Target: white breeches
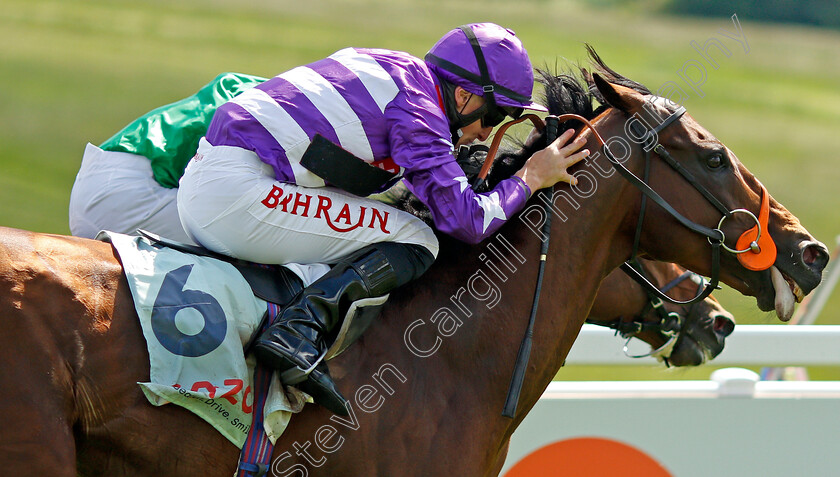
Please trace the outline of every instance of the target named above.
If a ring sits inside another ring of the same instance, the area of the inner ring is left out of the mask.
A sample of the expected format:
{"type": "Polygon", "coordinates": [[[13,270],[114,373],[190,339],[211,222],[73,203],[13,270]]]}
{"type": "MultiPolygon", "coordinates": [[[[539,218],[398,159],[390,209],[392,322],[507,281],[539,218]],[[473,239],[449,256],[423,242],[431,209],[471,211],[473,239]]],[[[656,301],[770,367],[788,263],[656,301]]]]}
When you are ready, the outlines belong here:
{"type": "Polygon", "coordinates": [[[262,263],[333,263],[369,244],[380,242],[412,243],[423,246],[436,256],[438,251],[438,242],[431,228],[413,215],[371,199],[357,197],[331,187],[311,188],[275,181],[272,167],[262,162],[253,152],[236,147],[212,146],[202,138],[197,154],[189,164],[180,184],[177,201],[183,227],[194,241],[212,250],[246,260],[262,263]]]}
{"type": "Polygon", "coordinates": [[[101,229],[127,234],[135,234],[137,229],[144,229],[164,237],[183,242],[191,242],[184,230],[179,219],[176,201],[177,190],[163,187],[156,182],[153,176],[150,160],[142,156],[120,152],[104,151],[91,144],[87,144],[79,171],[72,189],[69,208],[69,224],[72,235],[93,239],[101,229]]]}

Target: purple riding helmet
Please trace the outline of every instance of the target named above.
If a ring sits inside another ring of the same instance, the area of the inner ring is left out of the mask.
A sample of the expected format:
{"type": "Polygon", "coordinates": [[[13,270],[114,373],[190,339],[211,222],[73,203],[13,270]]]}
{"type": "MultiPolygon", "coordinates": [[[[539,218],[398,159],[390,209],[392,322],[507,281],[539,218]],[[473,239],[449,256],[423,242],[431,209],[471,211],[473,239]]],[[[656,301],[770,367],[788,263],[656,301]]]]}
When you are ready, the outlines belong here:
{"type": "Polygon", "coordinates": [[[507,116],[518,118],[525,109],[547,112],[547,108],[531,101],[534,80],[532,66],[526,51],[514,32],[492,23],[474,23],[451,30],[434,45],[425,57],[425,61],[441,81],[448,116],[452,127],[456,130],[481,118],[483,127],[496,126],[507,116]],[[456,86],[485,98],[485,105],[468,115],[461,115],[454,106],[454,90],[456,86]]]}

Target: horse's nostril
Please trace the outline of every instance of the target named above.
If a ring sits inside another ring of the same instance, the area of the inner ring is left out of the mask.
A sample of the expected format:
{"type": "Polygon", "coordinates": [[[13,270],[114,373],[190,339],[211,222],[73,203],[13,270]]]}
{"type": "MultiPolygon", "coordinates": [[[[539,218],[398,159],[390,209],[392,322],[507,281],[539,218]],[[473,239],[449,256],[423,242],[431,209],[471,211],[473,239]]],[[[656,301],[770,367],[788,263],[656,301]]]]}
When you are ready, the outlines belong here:
{"type": "Polygon", "coordinates": [[[829,259],[829,255],[827,250],[823,244],[812,242],[804,246],[802,249],[801,255],[803,263],[816,272],[822,272],[826,265],[829,259]]]}
{"type": "Polygon", "coordinates": [[[724,337],[729,336],[733,332],[735,325],[734,321],[728,317],[723,315],[716,315],[714,318],[714,331],[718,334],[724,337]]]}

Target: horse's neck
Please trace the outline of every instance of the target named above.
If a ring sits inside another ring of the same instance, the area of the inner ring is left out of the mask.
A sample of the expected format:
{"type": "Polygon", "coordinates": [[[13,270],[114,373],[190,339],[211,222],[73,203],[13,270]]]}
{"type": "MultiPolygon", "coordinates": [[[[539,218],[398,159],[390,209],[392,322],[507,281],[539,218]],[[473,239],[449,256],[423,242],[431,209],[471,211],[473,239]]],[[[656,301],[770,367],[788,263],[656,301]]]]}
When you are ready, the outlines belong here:
{"type": "MultiPolygon", "coordinates": [[[[589,198],[576,198],[580,208],[575,209],[560,198],[554,200],[562,214],[555,214],[549,254],[534,335],[531,362],[521,400],[522,406],[530,408],[561,367],[591,308],[601,282],[629,253],[622,244],[628,241],[621,234],[626,209],[618,206],[623,202],[619,192],[624,184],[614,180],[619,175],[615,174],[608,180],[599,177],[598,190],[589,198]],[[564,214],[567,220],[561,220],[564,214]]],[[[510,329],[514,331],[511,345],[516,353],[526,324],[536,279],[523,278],[530,293],[525,294],[527,299],[510,329]]],[[[562,192],[571,190],[567,185],[557,189],[562,192]]],[[[534,254],[533,258],[535,263],[539,254],[534,254]]]]}
{"type": "Polygon", "coordinates": [[[599,321],[611,321],[619,317],[636,316],[646,305],[648,298],[643,288],[636,282],[632,280],[622,279],[622,273],[614,272],[607,276],[601,283],[597,298],[588,315],[588,319],[599,321]]]}
{"type": "MultiPolygon", "coordinates": [[[[417,356],[425,352],[423,366],[412,371],[442,394],[455,397],[466,390],[472,397],[464,396],[471,406],[487,406],[490,414],[499,417],[522,337],[526,328],[535,290],[540,252],[539,227],[529,226],[542,209],[540,199],[533,198],[521,216],[512,218],[495,236],[472,248],[444,238],[436,265],[413,285],[395,294],[389,314],[400,317],[403,342],[417,356]]],[[[629,244],[622,248],[618,239],[627,210],[621,209],[623,184],[616,174],[609,178],[601,178],[590,196],[572,194],[569,186],[558,186],[554,202],[559,211],[554,214],[548,261],[540,300],[530,364],[519,410],[530,408],[561,366],[588,313],[601,281],[629,252],[629,244]],[[564,194],[572,196],[578,208],[563,198],[564,194]]]]}
{"type": "MultiPolygon", "coordinates": [[[[602,158],[595,164],[579,165],[573,170],[584,171],[597,182],[585,190],[582,179],[577,192],[559,184],[547,263],[530,359],[515,419],[502,418],[501,414],[520,344],[527,325],[536,287],[540,250],[539,226],[529,226],[538,220],[542,202],[535,196],[520,216],[511,218],[501,230],[478,246],[469,246],[448,238],[441,238],[441,251],[434,265],[422,278],[393,292],[379,323],[372,328],[330,367],[334,377],[352,375],[357,389],[371,380],[371,372],[377,383],[385,376],[389,395],[401,384],[400,391],[405,393],[393,411],[407,413],[422,408],[415,418],[446,419],[450,416],[469,420],[470,426],[434,426],[437,437],[471,442],[470,453],[463,458],[496,463],[509,437],[560,368],[587,315],[602,279],[625,259],[631,248],[638,197],[618,174],[602,174],[594,170],[611,171],[611,166],[602,158]]],[[[422,432],[416,437],[423,442],[433,437],[422,432]]]]}

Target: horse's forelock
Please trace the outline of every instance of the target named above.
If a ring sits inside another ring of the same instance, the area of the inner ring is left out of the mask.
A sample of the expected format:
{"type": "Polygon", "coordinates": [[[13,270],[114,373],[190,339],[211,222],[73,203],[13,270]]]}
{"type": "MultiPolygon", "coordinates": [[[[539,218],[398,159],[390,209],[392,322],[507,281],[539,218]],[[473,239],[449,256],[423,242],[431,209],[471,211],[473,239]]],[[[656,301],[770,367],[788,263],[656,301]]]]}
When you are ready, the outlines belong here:
{"type": "Polygon", "coordinates": [[[543,98],[551,114],[559,115],[569,113],[574,113],[589,119],[593,117],[592,93],[589,87],[570,73],[551,73],[544,69],[538,69],[539,80],[543,87],[543,98]]]}

